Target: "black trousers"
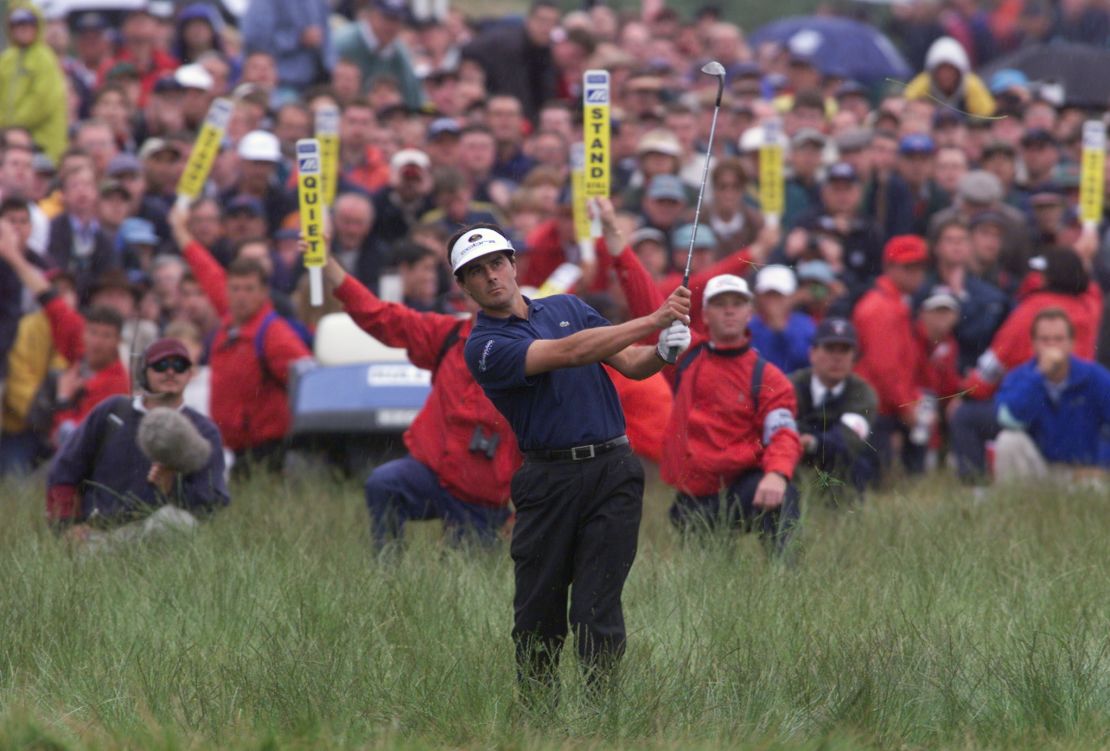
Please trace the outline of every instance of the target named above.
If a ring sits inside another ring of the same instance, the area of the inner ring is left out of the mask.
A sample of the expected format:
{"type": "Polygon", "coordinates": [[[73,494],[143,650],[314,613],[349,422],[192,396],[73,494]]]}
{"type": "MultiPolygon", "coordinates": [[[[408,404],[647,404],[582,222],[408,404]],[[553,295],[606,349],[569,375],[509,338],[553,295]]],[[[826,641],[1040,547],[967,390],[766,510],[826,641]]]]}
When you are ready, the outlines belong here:
{"type": "Polygon", "coordinates": [[[781,555],[789,544],[800,517],[799,492],[794,483],[788,483],[782,503],[777,509],[767,511],[754,508],[755,492],[765,473],[755,469],[740,476],[721,494],[700,496],[678,493],[670,511],[671,523],[683,534],[707,532],[724,525],[728,528],[750,532],[755,528],[772,553],[781,555]]]}
{"type": "Polygon", "coordinates": [[[555,684],[559,653],[568,632],[568,595],[570,591],[569,620],[574,631],[578,653],[589,681],[604,675],[621,657],[627,640],[621,603],[622,590],[635,556],[642,510],[644,479],[642,465],[627,446],[593,459],[574,462],[525,462],[513,478],[511,492],[517,515],[510,548],[515,569],[514,624],[513,633],[520,684],[527,690],[530,686],[550,687],[555,684]]]}

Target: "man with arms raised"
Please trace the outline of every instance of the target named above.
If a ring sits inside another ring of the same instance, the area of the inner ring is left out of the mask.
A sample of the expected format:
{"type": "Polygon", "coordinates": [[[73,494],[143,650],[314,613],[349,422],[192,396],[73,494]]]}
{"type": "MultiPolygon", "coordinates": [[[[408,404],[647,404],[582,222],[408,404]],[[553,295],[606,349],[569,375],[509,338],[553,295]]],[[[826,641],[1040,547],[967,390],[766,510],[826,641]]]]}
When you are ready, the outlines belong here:
{"type": "Polygon", "coordinates": [[[470,372],[513,429],[526,461],[513,478],[511,489],[517,516],[511,546],[516,578],[514,635],[519,679],[525,700],[541,697],[555,687],[558,655],[568,630],[568,596],[578,652],[591,687],[598,687],[623,652],[626,640],[620,594],[635,556],[644,488],[644,472],[628,446],[624,417],[616,392],[601,363],[610,365],[628,378],[643,379],[655,374],[689,344],[689,291],[679,288],[651,315],[614,326],[575,296],[557,295],[538,300],[525,299],[518,288],[513,247],[499,227],[482,223],[457,232],[448,242],[452,268],[461,287],[481,306],[464,351],[470,372]],[[658,329],[665,329],[657,346],[632,346],[658,329]]]}

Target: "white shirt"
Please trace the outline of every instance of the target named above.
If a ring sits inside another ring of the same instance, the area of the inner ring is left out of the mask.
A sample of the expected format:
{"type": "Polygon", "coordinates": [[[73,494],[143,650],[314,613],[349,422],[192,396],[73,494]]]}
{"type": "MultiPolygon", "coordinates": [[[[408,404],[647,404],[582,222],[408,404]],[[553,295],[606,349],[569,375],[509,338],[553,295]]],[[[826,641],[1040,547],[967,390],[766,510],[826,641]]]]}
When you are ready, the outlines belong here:
{"type": "Polygon", "coordinates": [[[846,380],[842,381],[831,389],[831,394],[829,389],[823,384],[817,376],[813,375],[811,378],[811,383],[810,388],[814,406],[819,407],[824,405],[825,400],[839,397],[844,391],[846,387],[846,380]]]}

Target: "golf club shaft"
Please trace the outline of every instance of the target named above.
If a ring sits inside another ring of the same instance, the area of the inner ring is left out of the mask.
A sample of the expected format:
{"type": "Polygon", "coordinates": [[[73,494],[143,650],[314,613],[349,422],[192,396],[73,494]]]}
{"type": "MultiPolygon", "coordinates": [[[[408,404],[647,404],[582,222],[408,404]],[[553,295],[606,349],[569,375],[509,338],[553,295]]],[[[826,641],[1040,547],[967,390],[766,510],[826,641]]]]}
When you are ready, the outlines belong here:
{"type": "MultiPolygon", "coordinates": [[[[719,112],[724,83],[723,78],[718,81],[718,94],[712,117],[706,155],[700,187],[696,205],[692,232],[685,267],[682,285],[688,289],[692,256],[695,245],[701,207],[708,176],[713,150],[716,124],[719,112]]],[[[678,353],[677,348],[671,348],[671,360],[677,359],[678,353]]]]}

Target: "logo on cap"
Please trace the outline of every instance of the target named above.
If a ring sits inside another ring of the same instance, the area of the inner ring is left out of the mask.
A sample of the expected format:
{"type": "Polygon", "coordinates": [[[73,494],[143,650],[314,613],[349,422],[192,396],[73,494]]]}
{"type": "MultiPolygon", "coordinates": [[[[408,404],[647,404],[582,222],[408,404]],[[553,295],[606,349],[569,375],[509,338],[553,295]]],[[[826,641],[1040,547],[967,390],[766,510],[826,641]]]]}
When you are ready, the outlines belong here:
{"type": "Polygon", "coordinates": [[[472,243],[476,242],[482,238],[482,234],[473,234],[467,238],[467,243],[472,243]]]}

